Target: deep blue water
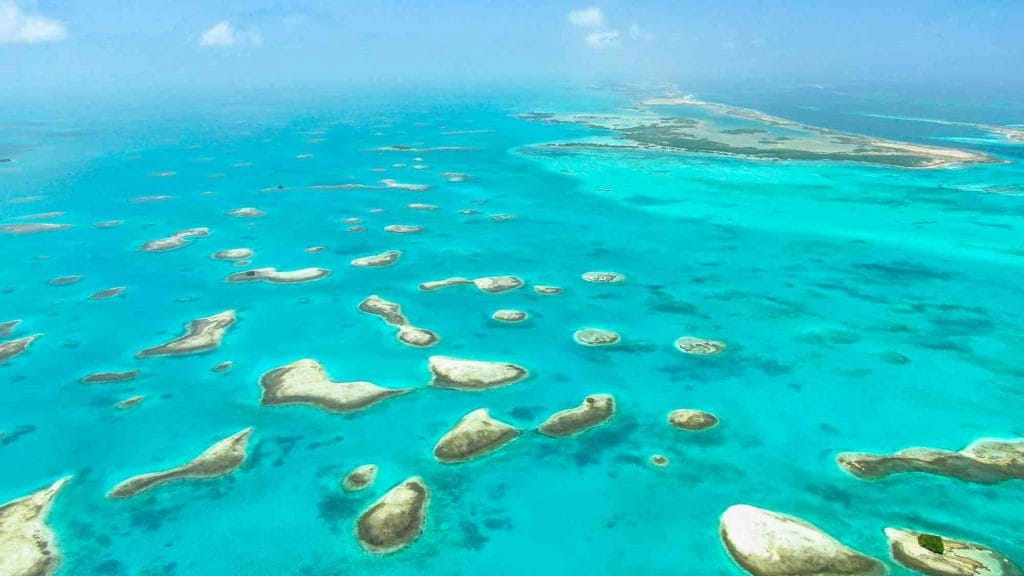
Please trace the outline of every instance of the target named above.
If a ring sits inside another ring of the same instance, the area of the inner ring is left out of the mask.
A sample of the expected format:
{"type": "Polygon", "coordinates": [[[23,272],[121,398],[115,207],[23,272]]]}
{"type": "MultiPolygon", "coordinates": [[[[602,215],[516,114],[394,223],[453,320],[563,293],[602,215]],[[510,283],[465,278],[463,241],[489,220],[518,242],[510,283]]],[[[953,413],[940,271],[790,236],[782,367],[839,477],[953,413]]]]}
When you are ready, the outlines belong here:
{"type": "Polygon", "coordinates": [[[22,319],[12,338],[43,332],[28,352],[0,366],[0,503],[74,474],[50,518],[65,556],[59,575],[98,574],[547,574],[571,571],[592,574],[739,574],[717,540],[718,515],[731,504],[747,503],[799,515],[863,552],[887,558],[883,527],[900,526],[983,542],[1024,563],[1017,524],[1024,513],[1024,483],[982,486],[934,476],[906,475],[870,483],[846,475],[833,461],[840,451],[891,451],[917,445],[959,450],[977,437],[1020,437],[1024,371],[1024,197],[984,191],[1024,183],[1024,148],[965,127],[877,117],[894,116],[1009,124],[1024,122],[1024,105],[809,89],[769,92],[715,90],[696,94],[828,127],[938,145],[972,146],[1014,161],[1006,164],[930,171],[812,163],[766,163],[719,157],[646,153],[545,154],[530,145],[588,135],[588,129],[524,122],[514,115],[530,110],[613,111],[631,102],[624,93],[553,89],[466,94],[440,91],[159,95],[20,101],[0,110],[0,179],[0,225],[34,214],[61,210],[69,230],[22,236],[0,235],[0,321],[22,319]],[[464,413],[484,406],[497,418],[527,429],[592,393],[614,393],[620,410],[611,423],[573,439],[550,439],[531,432],[492,456],[454,467],[433,461],[432,446],[464,413]],[[328,414],[310,406],[260,407],[259,374],[303,357],[319,360],[335,379],[424,388],[353,415],[328,414]],[[356,544],[352,527],[360,511],[391,486],[416,474],[433,490],[425,533],[399,555],[371,557],[356,544]],[[248,463],[226,478],[170,484],[130,500],[107,500],[108,489],[129,476],[181,464],[215,441],[248,426],[256,427],[248,463]],[[516,362],[532,372],[524,382],[478,394],[426,389],[431,354],[516,362]],[[179,335],[186,321],[235,308],[239,320],[216,351],[185,357],[137,359],[134,353],[179,335]],[[213,251],[251,247],[254,266],[330,268],[332,276],[306,285],[226,284],[223,278],[240,268],[209,258],[213,251]],[[384,323],[355,309],[371,293],[401,303],[412,322],[442,336],[429,351],[405,347],[384,323]],[[416,289],[423,280],[505,274],[567,288],[562,296],[540,297],[527,288],[496,296],[461,286],[427,294],[416,289]],[[664,416],[679,407],[709,409],[723,422],[711,431],[689,435],[669,428],[664,416]],[[200,225],[212,234],[168,253],[142,253],[141,243],[200,225]],[[682,355],[671,344],[684,334],[724,340],[730,348],[714,358],[682,355]],[[341,492],[341,476],[364,462],[381,467],[376,486],[357,496],[341,492]],[[571,335],[584,325],[617,330],[624,342],[613,348],[581,348],[571,335]],[[382,178],[433,186],[425,193],[394,189],[312,190],[314,184],[375,183],[382,178]],[[128,383],[85,385],[78,380],[93,371],[141,369],[141,377],[128,383]],[[404,252],[393,268],[356,269],[350,259],[392,249],[404,252]],[[624,285],[587,284],[579,276],[588,270],[615,270],[629,276],[624,285]],[[524,325],[500,325],[489,318],[498,308],[519,308],[532,314],[524,325]],[[377,151],[394,144],[466,149],[417,153],[377,151]],[[387,224],[426,225],[423,235],[387,235],[387,224]],[[117,299],[90,302],[86,296],[112,286],[128,287],[117,299]],[[262,219],[235,218],[227,212],[248,205],[264,210],[262,219]],[[147,400],[123,412],[113,404],[139,393],[147,400]],[[49,286],[50,278],[84,275],[71,286],[49,286]],[[655,452],[670,457],[666,469],[647,463],[655,452]],[[348,217],[362,218],[363,232],[346,232],[348,217]],[[135,203],[130,198],[170,194],[168,201],[135,203]],[[436,204],[437,212],[408,210],[411,202],[436,204]],[[448,182],[442,172],[469,173],[466,182],[448,182]],[[215,375],[211,366],[233,360],[231,372],[215,375]],[[506,223],[486,219],[497,212],[519,215],[506,223]],[[116,219],[124,225],[101,230],[92,223],[116,219]]]}

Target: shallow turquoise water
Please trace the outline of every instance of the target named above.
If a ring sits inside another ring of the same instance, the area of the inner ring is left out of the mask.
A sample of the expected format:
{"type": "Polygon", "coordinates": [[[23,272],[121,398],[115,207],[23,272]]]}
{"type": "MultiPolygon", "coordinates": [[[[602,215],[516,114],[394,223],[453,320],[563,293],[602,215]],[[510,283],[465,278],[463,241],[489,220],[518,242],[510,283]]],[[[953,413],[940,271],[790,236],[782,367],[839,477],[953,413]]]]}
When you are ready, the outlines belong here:
{"type": "MultiPolygon", "coordinates": [[[[1017,524],[1024,511],[1022,482],[985,486],[918,474],[867,483],[845,474],[833,462],[841,450],[890,451],[917,445],[959,449],[979,436],[1020,437],[1024,365],[1024,196],[984,193],[983,188],[1024,183],[1022,147],[978,144],[1015,164],[925,171],[808,163],[766,163],[695,155],[546,153],[530,144],[590,135],[584,128],[524,123],[513,116],[527,110],[594,111],[627,105],[628,94],[549,91],[480,94],[212,95],[101,101],[23,103],[3,109],[0,171],[0,224],[39,212],[66,211],[67,231],[1,238],[0,320],[23,319],[14,336],[45,333],[28,352],[0,366],[0,502],[26,494],[68,473],[76,477],[58,499],[51,519],[66,557],[59,574],[394,574],[551,573],[738,574],[717,537],[717,518],[731,503],[749,503],[801,516],[862,551],[886,558],[883,526],[901,526],[981,541],[1024,563],[1017,524]],[[430,354],[516,362],[531,369],[528,381],[478,394],[423,389],[352,415],[332,415],[307,406],[259,407],[259,374],[302,357],[318,359],[336,379],[425,388],[430,354]],[[435,442],[463,413],[486,406],[496,418],[527,428],[599,391],[616,395],[620,411],[612,423],[571,440],[528,434],[493,456],[455,467],[437,464],[430,453],[435,442]],[[410,475],[422,475],[433,494],[426,531],[409,549],[387,558],[363,554],[351,533],[358,513],[386,489],[410,475]],[[106,491],[128,476],[183,463],[216,440],[250,425],[257,429],[246,466],[224,479],[175,483],[126,501],[107,500],[106,491]],[[189,357],[134,359],[134,353],[178,335],[186,321],[232,308],[240,317],[218,350],[189,357]],[[239,269],[208,257],[214,251],[244,246],[255,250],[254,266],[331,268],[330,278],[300,285],[226,284],[222,278],[239,269]],[[413,323],[440,333],[442,342],[428,351],[403,347],[384,323],[355,309],[371,293],[399,302],[413,323]],[[503,274],[567,288],[562,296],[542,297],[527,289],[494,296],[459,287],[423,294],[416,284],[447,277],[503,274]],[[713,431],[688,435],[670,429],[664,415],[679,406],[707,409],[723,420],[713,431]],[[142,254],[140,243],[199,225],[212,234],[168,253],[142,254]],[[671,347],[682,334],[722,339],[731,347],[719,357],[688,357],[671,347]],[[342,494],[339,479],[355,465],[378,463],[381,475],[368,494],[342,494]],[[573,343],[572,332],[584,325],[614,329],[625,339],[617,348],[589,349],[573,343]],[[312,184],[373,183],[382,178],[433,186],[432,190],[309,190],[312,184]],[[389,249],[404,251],[398,265],[378,270],[352,268],[348,260],[389,249]],[[77,381],[88,372],[140,368],[135,382],[86,386],[77,381]],[[488,317],[498,308],[521,308],[533,317],[523,326],[499,326],[488,317]],[[630,278],[622,285],[586,284],[580,273],[615,269],[630,278]],[[375,151],[393,144],[471,147],[467,150],[417,153],[375,151]],[[128,288],[119,298],[94,303],[87,295],[120,284],[128,288]],[[387,224],[424,224],[421,235],[386,235],[387,224]],[[265,210],[263,219],[234,218],[226,212],[247,205],[265,210]],[[113,404],[138,393],[146,402],[122,413],[113,404]],[[52,287],[49,278],[83,274],[77,285],[52,287]],[[346,232],[347,217],[362,217],[366,232],[346,232]],[[410,201],[437,204],[437,213],[407,210],[410,201]],[[646,463],[657,452],[673,462],[662,470],[646,463]],[[446,182],[441,172],[467,172],[469,182],[446,182]],[[134,204],[130,198],[165,194],[172,200],[134,204]],[[124,219],[119,228],[97,229],[93,221],[124,219]],[[235,366],[223,376],[209,369],[227,359],[235,366]],[[517,221],[491,222],[494,213],[517,213],[517,221]]],[[[877,118],[813,109],[813,121],[925,142],[985,136],[959,127],[924,125],[877,118]]],[[[850,111],[935,117],[940,111],[873,99],[852,101],[850,111]]],[[[1019,123],[1024,107],[975,110],[969,121],[1019,123]]],[[[786,110],[799,117],[798,95],[788,95],[786,110]]],[[[761,104],[746,93],[736,103],[761,104]]]]}

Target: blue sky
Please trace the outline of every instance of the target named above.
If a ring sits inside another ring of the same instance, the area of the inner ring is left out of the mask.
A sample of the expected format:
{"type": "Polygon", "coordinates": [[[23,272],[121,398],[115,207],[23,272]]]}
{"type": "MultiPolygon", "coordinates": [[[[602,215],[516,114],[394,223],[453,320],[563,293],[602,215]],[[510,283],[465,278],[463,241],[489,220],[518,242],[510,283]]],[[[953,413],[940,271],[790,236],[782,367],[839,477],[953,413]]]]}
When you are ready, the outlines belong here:
{"type": "Polygon", "coordinates": [[[883,2],[679,0],[675,1],[541,2],[367,0],[330,2],[301,0],[220,0],[168,2],[109,0],[0,0],[0,86],[36,86],[279,84],[412,80],[450,81],[636,79],[661,81],[774,79],[807,82],[886,80],[1024,83],[1024,1],[887,0],[883,2]]]}

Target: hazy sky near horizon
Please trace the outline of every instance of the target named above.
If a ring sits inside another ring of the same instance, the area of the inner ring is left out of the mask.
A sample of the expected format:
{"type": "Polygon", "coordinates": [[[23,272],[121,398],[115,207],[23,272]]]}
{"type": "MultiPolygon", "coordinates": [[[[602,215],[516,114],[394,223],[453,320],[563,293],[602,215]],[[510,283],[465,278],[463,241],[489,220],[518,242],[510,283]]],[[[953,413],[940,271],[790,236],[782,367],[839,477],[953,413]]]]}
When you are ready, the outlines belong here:
{"type": "Polygon", "coordinates": [[[430,3],[405,0],[322,1],[318,0],[214,0],[173,2],[106,0],[0,0],[0,88],[26,86],[184,85],[341,83],[396,80],[493,81],[624,79],[680,82],[719,80],[775,79],[808,82],[891,80],[1024,84],[1023,0],[897,0],[860,2],[720,0],[671,0],[583,2],[549,1],[438,0],[430,3]]]}

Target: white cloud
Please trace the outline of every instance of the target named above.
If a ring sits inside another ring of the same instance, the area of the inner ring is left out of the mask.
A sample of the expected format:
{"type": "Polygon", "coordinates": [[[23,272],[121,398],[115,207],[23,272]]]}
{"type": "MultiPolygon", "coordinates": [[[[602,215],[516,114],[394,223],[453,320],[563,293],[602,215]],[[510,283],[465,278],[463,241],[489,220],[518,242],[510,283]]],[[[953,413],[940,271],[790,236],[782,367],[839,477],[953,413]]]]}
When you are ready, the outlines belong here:
{"type": "Polygon", "coordinates": [[[633,23],[630,27],[628,31],[630,38],[637,40],[649,41],[654,39],[654,35],[642,27],[637,23],[633,23]]]}
{"type": "Polygon", "coordinates": [[[588,46],[594,49],[603,49],[619,45],[620,43],[621,33],[616,30],[609,30],[605,31],[600,31],[592,32],[586,35],[585,41],[588,46]]]}
{"type": "Polygon", "coordinates": [[[571,24],[578,27],[587,28],[602,28],[605,22],[605,17],[603,12],[598,6],[591,6],[587,8],[569,11],[568,19],[571,24]]]}
{"type": "Polygon", "coordinates": [[[302,13],[292,13],[283,18],[282,22],[286,31],[290,33],[293,32],[302,27],[306,24],[308,19],[306,15],[302,13]]]}
{"type": "Polygon", "coordinates": [[[246,44],[256,46],[263,44],[262,36],[256,31],[252,30],[238,30],[230,22],[225,20],[217,23],[202,33],[199,39],[199,46],[223,47],[246,44]]]}
{"type": "Polygon", "coordinates": [[[12,1],[0,1],[0,44],[16,43],[29,44],[62,40],[67,37],[67,30],[64,23],[38,14],[31,14],[23,12],[18,4],[12,1]]]}

